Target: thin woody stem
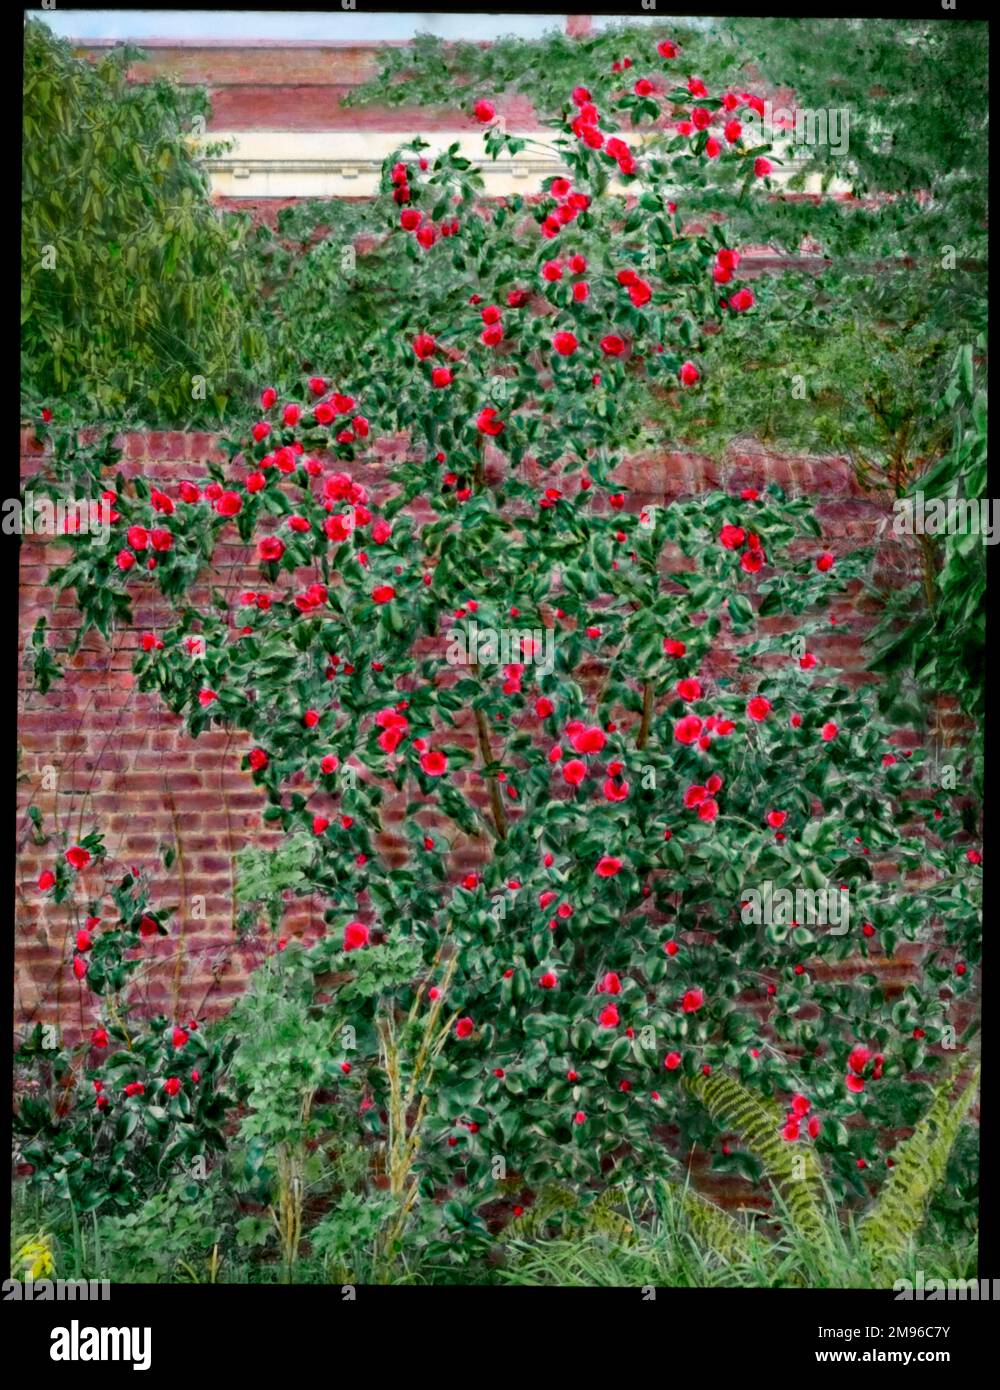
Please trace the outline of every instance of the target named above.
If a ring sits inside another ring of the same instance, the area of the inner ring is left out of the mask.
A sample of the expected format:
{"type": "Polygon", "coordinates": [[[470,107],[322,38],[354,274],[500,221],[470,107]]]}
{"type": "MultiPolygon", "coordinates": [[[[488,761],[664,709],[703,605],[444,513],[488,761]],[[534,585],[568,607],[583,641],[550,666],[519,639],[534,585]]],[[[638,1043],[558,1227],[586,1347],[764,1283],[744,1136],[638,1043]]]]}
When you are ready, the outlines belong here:
{"type": "MultiPolygon", "coordinates": [[[[508,833],[508,823],[497,780],[495,774],[486,774],[486,778],[490,797],[491,811],[497,838],[505,841],[508,833]]],[[[492,764],[493,757],[489,736],[489,730],[485,712],[478,707],[474,712],[475,716],[479,749],[485,768],[492,764]]]]}
{"type": "Polygon", "coordinates": [[[643,682],[643,703],[642,718],[636,744],[637,749],[643,749],[646,745],[649,736],[654,706],[653,689],[653,684],[650,679],[643,682]]]}

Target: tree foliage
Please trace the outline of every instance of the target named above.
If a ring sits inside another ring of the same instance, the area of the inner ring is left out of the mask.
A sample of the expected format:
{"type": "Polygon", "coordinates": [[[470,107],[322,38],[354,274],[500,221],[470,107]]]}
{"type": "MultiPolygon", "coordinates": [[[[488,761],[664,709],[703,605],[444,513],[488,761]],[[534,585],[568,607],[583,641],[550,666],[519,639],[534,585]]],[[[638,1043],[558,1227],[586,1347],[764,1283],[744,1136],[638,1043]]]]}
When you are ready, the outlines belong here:
{"type": "Polygon", "coordinates": [[[181,422],[221,417],[260,343],[245,310],[254,295],[255,270],[246,253],[245,228],[239,219],[222,217],[210,206],[205,178],[194,154],[196,123],[207,111],[204,95],[161,82],[131,83],[127,73],[140,54],[129,46],[115,48],[96,64],[78,57],[41,22],[28,21],[25,32],[22,216],[22,393],[30,414],[58,399],[62,414],[71,403],[77,416],[181,422]]]}

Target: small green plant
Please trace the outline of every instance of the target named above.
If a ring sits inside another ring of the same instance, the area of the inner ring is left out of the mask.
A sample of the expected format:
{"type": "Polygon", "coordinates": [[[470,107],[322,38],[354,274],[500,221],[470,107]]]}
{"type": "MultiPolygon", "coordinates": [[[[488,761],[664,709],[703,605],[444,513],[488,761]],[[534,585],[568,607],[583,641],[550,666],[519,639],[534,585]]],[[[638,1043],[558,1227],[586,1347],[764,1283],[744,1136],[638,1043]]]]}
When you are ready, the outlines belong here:
{"type": "Polygon", "coordinates": [[[93,1254],[98,1276],[116,1282],[158,1283],[173,1282],[216,1283],[220,1275],[219,1247],[225,1233],[226,1219],[220,1215],[225,1205],[217,1175],[201,1183],[184,1177],[174,1178],[163,1190],[149,1197],[133,1211],[120,1216],[101,1218],[95,1225],[93,1254]]]}

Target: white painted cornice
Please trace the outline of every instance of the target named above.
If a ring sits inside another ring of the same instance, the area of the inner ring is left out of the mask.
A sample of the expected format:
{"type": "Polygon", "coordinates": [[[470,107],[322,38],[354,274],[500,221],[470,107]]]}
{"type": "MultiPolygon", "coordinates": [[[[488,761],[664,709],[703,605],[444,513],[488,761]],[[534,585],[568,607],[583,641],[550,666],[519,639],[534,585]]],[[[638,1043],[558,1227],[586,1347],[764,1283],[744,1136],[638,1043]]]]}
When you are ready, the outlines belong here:
{"type": "MultiPolygon", "coordinates": [[[[413,131],[367,131],[361,128],[348,131],[320,132],[256,131],[212,132],[207,142],[229,144],[232,148],[203,160],[214,193],[228,198],[297,197],[370,197],[376,193],[382,163],[393,151],[413,138],[413,131]]],[[[557,154],[532,145],[516,156],[504,156],[494,160],[484,156],[481,135],[463,130],[428,132],[429,157],[454,145],[482,175],[487,196],[537,192],[544,178],[567,171],[557,154]]],[[[776,173],[775,181],[780,187],[796,170],[792,162],[776,173]]],[[[817,175],[803,191],[820,193],[820,180],[817,175]]],[[[528,133],[526,138],[544,141],[544,133],[528,133]]],[[[839,192],[848,186],[838,182],[828,191],[839,192]]]]}

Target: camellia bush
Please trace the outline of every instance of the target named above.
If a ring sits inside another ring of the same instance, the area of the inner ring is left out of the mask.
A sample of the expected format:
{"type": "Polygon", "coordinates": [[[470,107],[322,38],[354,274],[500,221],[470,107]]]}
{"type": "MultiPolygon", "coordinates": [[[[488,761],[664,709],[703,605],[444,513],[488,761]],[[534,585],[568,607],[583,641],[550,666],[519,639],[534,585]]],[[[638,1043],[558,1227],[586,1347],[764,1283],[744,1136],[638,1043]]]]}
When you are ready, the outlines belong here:
{"type": "MultiPolygon", "coordinates": [[[[379,204],[390,248],[419,265],[427,303],[387,313],[364,362],[334,363],[290,401],[265,388],[250,436],[228,442],[229,462],[166,491],[114,472],[114,453],[57,436],[52,490],[89,483],[112,511],[111,545],[78,544],[53,581],[74,590],[87,625],[111,632],[152,587],[173,602],[175,623],[140,635],[134,670],[195,735],[218,725],[236,730],[278,848],[248,847],[242,858],[241,929],[273,932],[274,947],[232,1020],[241,1133],[291,1267],[302,1231],[302,1188],[318,1144],[332,1133],[340,1155],[372,1151],[372,1202],[357,1202],[368,1176],[345,1177],[340,1208],[356,1224],[317,1228],[312,1241],[336,1269],[374,1221],[385,1259],[444,1188],[445,1253],[482,1236],[482,1204],[561,1179],[586,1195],[610,1182],[672,1171],[665,1135],[678,1126],[683,1149],[714,1144],[726,1125],[701,1093],[708,1078],[730,1075],[758,1095],[802,1177],[823,1174],[837,1197],[867,1195],[886,1173],[886,1130],[915,1124],[956,1035],[950,1005],[969,989],[978,957],[979,854],[917,748],[880,715],[871,687],[827,669],[812,650],[836,621],[830,605],[864,574],[869,556],[830,547],[808,503],[766,483],[635,510],[617,477],[637,378],[675,394],[698,391],[725,354],[729,320],[768,312],[740,278],[740,248],[682,226],[684,170],[737,165],[751,199],[774,167],[744,136],[739,115],[754,94],[708,90],[665,40],[658,64],[598,109],[583,88],[568,93],[552,142],[568,173],[546,179],[542,197],[481,204],[478,175],[454,149],[435,156],[417,139],[386,161],[379,204]],[[256,557],[252,589],[197,607],[187,597],[220,542],[237,536],[256,557]],[[281,930],[288,895],[312,895],[323,907],[328,932],[308,950],[281,930]],[[691,109],[690,133],[642,145],[664,90],[691,109]],[[915,981],[890,994],[874,967],[912,942],[915,981]],[[791,893],[789,911],[754,909],[791,893]]],[[[100,949],[102,927],[75,954],[77,976],[96,985],[93,1026],[108,1032],[107,1075],[124,1040],[87,958],[100,949]]],[[[517,149],[484,99],[474,106],[491,155],[517,149]]],[[[150,1099],[105,1088],[96,1126],[150,1099]]],[[[40,888],[69,893],[88,866],[77,855],[40,888]]],[[[161,1104],[165,1117],[192,1101],[187,1080],[161,1104]]],[[[740,1150],[729,1166],[757,1178],[756,1159],[740,1150]]],[[[144,914],[122,920],[140,954],[144,914]]]]}

